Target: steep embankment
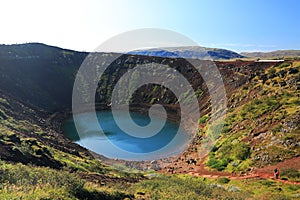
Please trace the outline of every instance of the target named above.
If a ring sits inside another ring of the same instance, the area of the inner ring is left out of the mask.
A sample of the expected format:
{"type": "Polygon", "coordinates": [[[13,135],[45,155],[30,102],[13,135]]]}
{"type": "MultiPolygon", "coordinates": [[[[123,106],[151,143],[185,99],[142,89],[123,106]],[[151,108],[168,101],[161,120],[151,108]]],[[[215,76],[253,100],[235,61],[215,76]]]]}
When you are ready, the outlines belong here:
{"type": "MultiPolygon", "coordinates": [[[[254,173],[261,171],[256,168],[263,168],[270,165],[269,169],[275,169],[277,166],[283,169],[293,168],[299,170],[299,165],[278,165],[276,164],[300,156],[300,138],[299,133],[300,129],[300,104],[299,100],[300,92],[300,62],[286,62],[279,65],[272,66],[254,74],[252,78],[234,90],[229,95],[229,108],[222,133],[215,144],[212,150],[205,159],[199,160],[198,151],[201,147],[202,140],[208,132],[208,126],[207,121],[210,116],[205,114],[199,121],[199,132],[196,136],[193,144],[187,152],[183,153],[182,157],[177,160],[173,164],[165,169],[170,172],[184,173],[191,171],[198,173],[209,173],[208,168],[219,171],[223,171],[231,173],[254,173]],[[199,166],[193,166],[186,163],[190,158],[195,159],[199,166]],[[207,168],[204,171],[204,164],[207,168]]],[[[272,174],[271,170],[266,174],[272,174]]],[[[225,175],[224,173],[216,173],[225,175]]]]}

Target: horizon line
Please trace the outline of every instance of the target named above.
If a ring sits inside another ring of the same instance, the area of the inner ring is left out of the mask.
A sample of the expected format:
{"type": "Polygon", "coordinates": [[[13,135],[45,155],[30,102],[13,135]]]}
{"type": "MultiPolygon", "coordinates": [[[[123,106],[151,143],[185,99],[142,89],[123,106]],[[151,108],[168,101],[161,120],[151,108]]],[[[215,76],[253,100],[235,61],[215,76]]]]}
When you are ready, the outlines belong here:
{"type": "MultiPolygon", "coordinates": [[[[239,54],[244,53],[269,53],[279,51],[300,51],[300,49],[281,49],[267,50],[259,49],[238,51],[230,48],[220,47],[201,46],[180,46],[176,47],[173,46],[169,47],[152,47],[140,49],[131,50],[133,51],[146,50],[150,50],[162,48],[171,48],[190,47],[196,47],[214,49],[221,49],[235,52],[239,54]]],[[[75,49],[67,47],[63,47],[59,45],[54,45],[41,42],[23,42],[21,43],[1,43],[0,46],[7,46],[18,45],[35,44],[39,44],[54,47],[72,51],[83,52],[91,53],[94,52],[100,52],[95,50],[93,51],[75,49]]],[[[102,52],[111,53],[125,53],[121,51],[119,52],[100,51],[102,52]]]]}

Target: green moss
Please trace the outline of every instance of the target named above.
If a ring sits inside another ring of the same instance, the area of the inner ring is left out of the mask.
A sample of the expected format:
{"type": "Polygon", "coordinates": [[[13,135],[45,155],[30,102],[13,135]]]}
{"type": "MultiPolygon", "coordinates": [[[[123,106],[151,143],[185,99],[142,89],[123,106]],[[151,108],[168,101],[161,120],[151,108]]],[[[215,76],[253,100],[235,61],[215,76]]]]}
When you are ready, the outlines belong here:
{"type": "Polygon", "coordinates": [[[206,123],[207,119],[208,119],[208,115],[204,115],[198,120],[198,124],[202,124],[206,123]]]}
{"type": "Polygon", "coordinates": [[[278,66],[279,69],[285,68],[290,66],[290,63],[286,62],[283,63],[278,66]]]}

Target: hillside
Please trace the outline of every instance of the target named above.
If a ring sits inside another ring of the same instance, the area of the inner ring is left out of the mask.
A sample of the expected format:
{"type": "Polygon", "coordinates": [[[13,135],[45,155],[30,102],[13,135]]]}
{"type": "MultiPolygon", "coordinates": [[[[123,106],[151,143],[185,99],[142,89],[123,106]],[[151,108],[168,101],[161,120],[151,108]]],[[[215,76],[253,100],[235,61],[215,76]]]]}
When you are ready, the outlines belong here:
{"type": "MultiPolygon", "coordinates": [[[[275,164],[289,158],[299,157],[300,147],[299,127],[300,123],[299,111],[300,79],[300,63],[295,61],[292,65],[288,63],[283,63],[277,66],[273,66],[255,75],[249,82],[243,84],[229,96],[229,109],[227,114],[225,126],[222,131],[222,134],[206,159],[207,160],[198,160],[198,162],[205,162],[206,166],[219,171],[234,172],[248,172],[254,169],[275,164]]],[[[200,149],[202,140],[205,134],[209,134],[208,124],[209,114],[202,117],[199,121],[199,131],[194,141],[194,145],[190,149],[190,151],[183,153],[182,157],[192,157],[197,160],[197,149],[200,149]]],[[[179,167],[182,163],[175,163],[179,167]]]]}
{"type": "MultiPolygon", "coordinates": [[[[97,109],[107,108],[107,104],[111,102],[112,89],[125,72],[139,64],[152,62],[165,64],[177,70],[189,80],[194,90],[197,91],[202,117],[193,121],[198,122],[198,129],[189,148],[177,157],[170,158],[169,165],[157,172],[160,163],[159,159],[156,166],[148,162],[137,163],[128,161],[116,163],[114,159],[110,160],[100,156],[96,160],[88,151],[64,137],[61,128],[66,118],[70,115],[72,87],[76,72],[87,54],[40,44],[0,45],[0,69],[1,73],[0,96],[0,185],[0,199],[7,199],[167,199],[246,199],[269,199],[275,197],[279,199],[297,199],[299,191],[300,166],[288,164],[300,157],[300,124],[299,120],[300,106],[299,102],[300,88],[300,61],[277,63],[246,61],[215,62],[223,78],[228,98],[228,111],[225,126],[213,149],[205,159],[199,159],[198,151],[205,136],[210,134],[207,123],[211,116],[211,108],[210,97],[203,79],[185,59],[147,56],[143,55],[122,55],[110,65],[99,82],[96,97],[97,109]],[[263,178],[247,178],[239,180],[229,178],[253,173],[258,170],[273,170],[274,166],[281,166],[282,176],[286,181],[294,181],[296,185],[263,178]],[[217,178],[202,177],[204,168],[206,173],[218,174],[217,178]],[[186,164],[190,157],[196,161],[196,165],[186,164]],[[137,171],[150,164],[152,168],[145,171],[137,171]],[[289,165],[282,167],[283,162],[289,165]]],[[[144,112],[154,103],[164,104],[171,111],[169,117],[175,121],[179,118],[174,111],[178,111],[178,101],[170,91],[163,87],[150,84],[139,89],[131,100],[133,111],[144,112]]],[[[105,63],[112,54],[97,53],[96,57],[105,63]]]]}
{"type": "Polygon", "coordinates": [[[77,70],[87,55],[86,53],[72,51],[37,43],[28,43],[30,44],[12,45],[0,45],[0,72],[1,76],[0,81],[0,90],[9,94],[21,101],[29,103],[33,106],[50,111],[57,111],[71,105],[71,98],[74,78],[77,70]]]}
{"type": "Polygon", "coordinates": [[[298,50],[277,50],[279,51],[265,52],[241,52],[240,54],[246,57],[257,58],[290,58],[299,57],[300,55],[300,51],[298,50]]]}

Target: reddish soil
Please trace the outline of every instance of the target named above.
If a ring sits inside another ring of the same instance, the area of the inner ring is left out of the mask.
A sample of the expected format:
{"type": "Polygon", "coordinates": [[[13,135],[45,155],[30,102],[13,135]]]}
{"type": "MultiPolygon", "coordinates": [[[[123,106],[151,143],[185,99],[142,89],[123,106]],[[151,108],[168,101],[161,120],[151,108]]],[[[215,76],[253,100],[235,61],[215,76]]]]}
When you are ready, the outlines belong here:
{"type": "MultiPolygon", "coordinates": [[[[216,171],[211,171],[205,168],[205,166],[203,162],[197,165],[191,165],[186,164],[181,166],[179,171],[173,170],[169,167],[165,167],[162,171],[163,173],[172,174],[188,174],[194,176],[204,177],[209,178],[216,178],[225,177],[234,180],[238,180],[254,178],[269,179],[274,179],[273,174],[274,169],[276,168],[280,170],[288,168],[293,168],[299,170],[300,168],[300,157],[295,157],[297,158],[288,159],[275,165],[270,166],[266,166],[262,168],[255,168],[249,172],[245,174],[240,174],[224,172],[216,171]]],[[[300,185],[300,182],[296,182],[287,180],[282,180],[279,178],[280,179],[276,179],[276,181],[284,183],[291,184],[300,185]]]]}

